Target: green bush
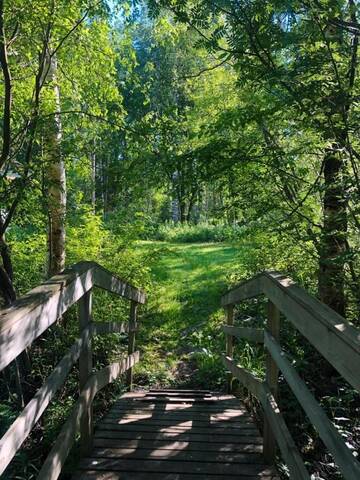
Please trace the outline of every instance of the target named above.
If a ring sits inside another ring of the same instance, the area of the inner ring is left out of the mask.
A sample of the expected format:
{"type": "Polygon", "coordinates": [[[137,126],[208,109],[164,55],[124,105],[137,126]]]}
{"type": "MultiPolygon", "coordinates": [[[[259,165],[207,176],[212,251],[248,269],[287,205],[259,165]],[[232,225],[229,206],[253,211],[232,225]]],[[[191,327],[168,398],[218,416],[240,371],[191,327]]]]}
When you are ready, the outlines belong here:
{"type": "Polygon", "coordinates": [[[191,224],[187,223],[181,224],[176,224],[173,222],[169,222],[164,224],[159,225],[156,231],[151,236],[157,240],[179,243],[188,243],[223,242],[231,242],[239,240],[246,234],[247,227],[243,225],[222,225],[224,224],[215,225],[206,223],[196,224],[191,224]]]}

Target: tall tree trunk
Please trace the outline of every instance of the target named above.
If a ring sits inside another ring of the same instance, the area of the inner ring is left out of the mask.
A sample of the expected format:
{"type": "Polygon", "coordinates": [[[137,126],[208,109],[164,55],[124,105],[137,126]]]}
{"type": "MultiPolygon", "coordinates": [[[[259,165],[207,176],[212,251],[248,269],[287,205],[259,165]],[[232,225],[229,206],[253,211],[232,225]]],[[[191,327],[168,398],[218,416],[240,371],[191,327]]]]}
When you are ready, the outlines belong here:
{"type": "MultiPolygon", "coordinates": [[[[96,155],[94,150],[91,154],[91,202],[92,208],[94,215],[96,212],[96,155]]],[[[94,149],[95,147],[95,141],[94,143],[94,149]]]]}
{"type": "Polygon", "coordinates": [[[50,61],[48,77],[51,82],[53,101],[55,108],[55,114],[49,117],[49,121],[45,131],[45,153],[47,161],[48,208],[49,223],[48,230],[48,275],[51,276],[63,270],[65,266],[65,227],[66,205],[66,180],[65,163],[61,151],[62,129],[60,111],[60,90],[56,79],[57,65],[56,58],[52,57],[50,61]]]}
{"type": "Polygon", "coordinates": [[[326,151],[324,159],[324,175],[323,226],[319,249],[319,295],[321,300],[341,315],[345,316],[345,296],[344,292],[345,272],[345,260],[344,255],[346,251],[347,217],[345,194],[342,179],[343,160],[335,147],[326,151]]]}
{"type": "Polygon", "coordinates": [[[4,226],[2,218],[0,216],[0,255],[2,263],[0,267],[0,288],[1,294],[5,302],[5,306],[11,305],[16,299],[16,293],[13,284],[13,270],[10,250],[6,242],[5,237],[4,226]]]}

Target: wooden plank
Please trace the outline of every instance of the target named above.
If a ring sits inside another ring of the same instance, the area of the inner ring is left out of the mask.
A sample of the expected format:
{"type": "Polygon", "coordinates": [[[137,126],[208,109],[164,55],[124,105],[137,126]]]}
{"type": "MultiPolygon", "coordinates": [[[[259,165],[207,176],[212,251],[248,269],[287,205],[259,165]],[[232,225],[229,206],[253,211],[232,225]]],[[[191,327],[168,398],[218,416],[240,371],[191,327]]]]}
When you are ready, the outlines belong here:
{"type": "Polygon", "coordinates": [[[150,387],[149,392],[158,393],[164,392],[175,393],[187,393],[206,394],[211,394],[211,392],[210,390],[206,390],[196,389],[197,390],[191,389],[175,389],[167,388],[161,389],[151,388],[150,387]]]}
{"type": "Polygon", "coordinates": [[[235,452],[262,453],[263,449],[262,445],[257,443],[251,443],[249,438],[247,443],[232,443],[226,442],[214,443],[179,441],[176,437],[173,441],[165,440],[127,439],[101,438],[94,438],[93,444],[95,448],[128,448],[134,451],[138,448],[160,449],[167,450],[186,450],[186,452],[200,451],[211,452],[235,452]]]}
{"type": "MultiPolygon", "coordinates": [[[[273,432],[270,424],[265,415],[264,420],[264,456],[267,463],[274,464],[276,459],[276,444],[273,432]]],[[[278,380],[279,370],[269,351],[266,351],[266,382],[269,387],[276,401],[278,398],[278,380]]],[[[270,301],[268,303],[267,330],[279,341],[280,329],[280,313],[276,306],[270,301]]]]}
{"type": "Polygon", "coordinates": [[[141,472],[182,473],[189,473],[191,474],[198,473],[210,475],[238,475],[240,470],[243,475],[270,475],[275,472],[266,465],[260,464],[241,464],[241,470],[237,464],[229,463],[224,463],[218,464],[210,462],[187,462],[172,460],[167,461],[149,460],[140,461],[136,459],[120,459],[86,458],[80,461],[80,469],[106,470],[110,470],[126,472],[141,472]]]}
{"type": "Polygon", "coordinates": [[[291,479],[296,480],[310,480],[310,477],[306,469],[303,461],[288,429],[282,416],[275,399],[272,393],[266,384],[263,387],[263,394],[260,399],[264,411],[280,449],[283,458],[289,470],[291,479]]]}
{"type": "Polygon", "coordinates": [[[187,392],[180,392],[178,393],[165,391],[161,392],[157,392],[151,391],[145,395],[145,399],[147,397],[161,397],[165,396],[171,398],[169,397],[180,398],[212,398],[212,397],[211,393],[207,393],[187,392]]]}
{"type": "MultiPolygon", "coordinates": [[[[224,406],[223,408],[219,408],[214,405],[213,407],[206,404],[190,403],[173,404],[169,403],[160,403],[154,404],[150,403],[127,408],[124,410],[131,412],[145,412],[162,413],[164,414],[171,413],[175,414],[180,413],[190,413],[198,415],[204,415],[225,414],[248,415],[247,410],[240,410],[236,408],[224,406]]],[[[114,407],[110,412],[115,412],[119,410],[124,411],[123,408],[114,407]]]]}
{"type": "Polygon", "coordinates": [[[247,414],[247,411],[243,408],[239,408],[240,401],[237,401],[236,404],[224,405],[218,405],[217,402],[209,404],[205,403],[201,404],[183,403],[176,403],[171,402],[163,404],[164,403],[152,403],[148,402],[142,403],[136,402],[129,404],[116,404],[110,411],[123,410],[129,411],[152,412],[156,411],[167,412],[190,412],[208,414],[237,413],[241,414],[242,413],[247,414]]]}
{"type": "Polygon", "coordinates": [[[140,304],[145,304],[146,300],[146,294],[141,290],[132,286],[125,281],[121,279],[108,270],[103,267],[95,262],[90,262],[95,265],[95,284],[96,286],[140,304]]]}
{"type": "MultiPolygon", "coordinates": [[[[157,473],[125,472],[107,471],[105,472],[90,470],[78,471],[73,478],[73,480],[211,480],[228,480],[229,476],[219,475],[196,474],[178,473],[165,473],[155,472],[157,473]]],[[[245,480],[279,480],[279,477],[274,474],[264,474],[250,475],[240,472],[236,477],[245,480]]]]}
{"type": "Polygon", "coordinates": [[[129,331],[129,327],[128,323],[110,322],[93,322],[92,325],[92,331],[94,335],[101,335],[115,333],[126,333],[129,331]]]}
{"type": "Polygon", "coordinates": [[[68,352],[57,365],[41,387],[36,393],[32,399],[9,428],[0,441],[0,475],[1,475],[33,428],[36,423],[40,418],[51,400],[59,389],[64,383],[72,367],[79,357],[82,346],[90,336],[90,329],[85,329],[82,333],[80,338],[75,342],[68,352]]]}
{"type": "Polygon", "coordinates": [[[80,421],[88,403],[92,401],[97,392],[116,379],[121,374],[125,372],[129,368],[139,361],[139,352],[135,352],[132,356],[124,359],[120,362],[112,364],[93,374],[87,383],[80,395],[78,400],[73,408],[71,413],[64,425],[55,443],[45,461],[38,475],[37,480],[56,480],[60,474],[63,466],[70,450],[75,440],[76,433],[79,431],[80,421]]]}
{"type": "MultiPolygon", "coordinates": [[[[120,425],[112,422],[101,422],[98,427],[97,431],[103,431],[140,432],[153,432],[184,433],[189,432],[193,434],[203,434],[208,435],[212,433],[216,434],[220,438],[225,437],[223,441],[226,441],[226,437],[230,435],[236,435],[239,433],[239,429],[230,427],[224,428],[219,427],[214,430],[214,426],[202,427],[193,426],[192,424],[186,427],[176,425],[164,426],[162,428],[155,424],[140,424],[142,425],[128,423],[120,425]]],[[[258,430],[254,424],[250,426],[241,425],[241,435],[254,435],[259,436],[258,430]]]]}
{"type": "MultiPolygon", "coordinates": [[[[130,307],[129,324],[129,329],[130,331],[128,339],[128,355],[132,355],[135,350],[135,330],[137,319],[137,304],[135,301],[131,301],[130,307]]],[[[126,379],[128,390],[132,392],[133,386],[133,370],[131,367],[127,372],[127,379],[126,379]]]]}
{"type": "Polygon", "coordinates": [[[237,303],[245,299],[264,293],[286,316],[296,327],[354,388],[360,391],[360,331],[350,324],[342,317],[300,287],[289,278],[277,272],[265,272],[236,287],[223,296],[222,301],[223,306],[237,303]]]}
{"type": "Polygon", "coordinates": [[[277,306],[295,326],[353,387],[360,391],[360,330],[347,323],[345,319],[301,288],[289,278],[277,272],[265,272],[264,277],[264,292],[277,306]]]}
{"type": "MultiPolygon", "coordinates": [[[[178,431],[168,432],[128,432],[120,430],[116,431],[104,430],[100,429],[95,431],[94,438],[120,439],[137,440],[175,440],[185,442],[195,442],[223,444],[225,442],[212,434],[196,434],[189,431],[183,433],[178,431]]],[[[226,443],[231,443],[238,444],[243,443],[258,444],[262,445],[263,440],[262,437],[253,434],[245,435],[240,435],[237,431],[237,435],[227,435],[226,439],[226,443]]]]}
{"type": "MultiPolygon", "coordinates": [[[[264,329],[251,328],[243,327],[239,327],[224,325],[221,327],[226,334],[231,335],[240,339],[245,339],[251,342],[258,343],[260,344],[264,342],[264,329]]],[[[231,358],[233,356],[228,354],[231,358]]]]}
{"type": "Polygon", "coordinates": [[[142,291],[131,286],[94,262],[81,262],[65,270],[63,273],[53,277],[17,300],[12,306],[0,312],[0,371],[4,368],[48,328],[89,290],[94,286],[104,289],[139,303],[145,303],[146,297],[142,291]]]}
{"type": "Polygon", "coordinates": [[[4,368],[59,318],[68,308],[79,300],[93,285],[93,268],[84,271],[72,269],[66,270],[63,274],[53,277],[48,281],[32,290],[26,295],[17,300],[11,307],[0,312],[0,371],[4,368]]]}
{"type": "Polygon", "coordinates": [[[167,450],[163,449],[143,448],[141,447],[135,450],[131,448],[95,448],[91,453],[91,458],[122,458],[130,457],[131,459],[146,460],[159,460],[168,461],[175,458],[176,461],[191,462],[225,463],[251,464],[256,463],[263,464],[263,454],[231,452],[225,453],[219,450],[219,451],[214,452],[210,457],[207,451],[194,451],[190,452],[186,450],[177,449],[167,450]]]}
{"type": "Polygon", "coordinates": [[[120,421],[124,419],[162,419],[179,420],[183,419],[187,420],[194,419],[205,422],[229,421],[239,423],[250,421],[251,417],[246,410],[242,410],[230,412],[222,412],[222,411],[215,413],[196,412],[183,410],[169,410],[160,412],[138,409],[128,409],[112,408],[105,418],[116,418],[120,421]]]}
{"type": "MultiPolygon", "coordinates": [[[[233,358],[234,349],[233,340],[233,336],[228,334],[225,335],[226,345],[226,355],[231,358],[233,358]]],[[[233,326],[234,320],[234,306],[232,305],[228,305],[224,308],[226,309],[226,314],[227,326],[231,328],[233,326]]],[[[227,392],[230,393],[232,392],[232,388],[233,376],[231,372],[230,371],[227,375],[227,392]]]]}
{"type": "Polygon", "coordinates": [[[253,278],[235,287],[222,296],[221,300],[221,304],[223,307],[236,304],[243,300],[261,295],[263,292],[263,275],[259,274],[253,278]]]}
{"type": "Polygon", "coordinates": [[[317,430],[324,443],[331,452],[345,479],[352,480],[356,478],[360,478],[360,464],[355,458],[345,444],[341,436],[318,403],[299,376],[286,357],[286,354],[281,349],[272,335],[267,332],[265,334],[265,344],[279,367],[292,390],[310,420],[317,430]]]}
{"type": "Polygon", "coordinates": [[[192,416],[181,417],[164,415],[152,416],[141,415],[133,416],[122,416],[120,419],[118,415],[111,415],[109,414],[101,420],[101,423],[110,423],[122,425],[130,423],[159,425],[164,426],[168,426],[176,424],[182,426],[190,426],[195,425],[199,427],[212,427],[216,428],[220,427],[225,428],[241,428],[247,425],[254,425],[254,423],[250,417],[245,417],[240,421],[233,417],[225,417],[214,419],[209,418],[208,420],[192,416]]]}
{"type": "MultiPolygon", "coordinates": [[[[93,414],[92,401],[89,397],[89,401],[85,408],[80,423],[80,450],[82,455],[86,455],[91,448],[91,444],[93,431],[93,414]]],[[[83,344],[79,359],[79,388],[80,392],[84,389],[92,373],[93,364],[91,342],[91,338],[88,338],[86,343],[83,344]]],[[[84,329],[90,329],[92,305],[92,290],[86,292],[79,302],[79,319],[80,335],[84,329]]]]}
{"type": "Polygon", "coordinates": [[[243,368],[238,365],[237,366],[231,357],[223,356],[222,358],[225,365],[240,382],[254,395],[258,398],[260,398],[262,391],[262,381],[250,373],[250,372],[243,368]]]}
{"type": "Polygon", "coordinates": [[[144,397],[135,402],[153,403],[155,402],[159,404],[162,403],[185,403],[194,404],[192,403],[201,404],[209,404],[213,403],[215,404],[217,400],[211,397],[210,398],[206,397],[182,397],[162,396],[164,397],[158,396],[153,396],[149,395],[149,396],[144,397]]]}

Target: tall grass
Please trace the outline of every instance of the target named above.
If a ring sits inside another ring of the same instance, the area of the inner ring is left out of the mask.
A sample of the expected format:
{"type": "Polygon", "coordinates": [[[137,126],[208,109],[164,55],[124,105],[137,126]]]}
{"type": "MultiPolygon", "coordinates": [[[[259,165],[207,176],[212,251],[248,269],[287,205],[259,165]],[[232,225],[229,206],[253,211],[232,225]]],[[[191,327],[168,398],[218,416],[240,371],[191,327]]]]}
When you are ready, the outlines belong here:
{"type": "Polygon", "coordinates": [[[206,223],[194,224],[190,224],[186,223],[182,224],[176,224],[173,222],[169,222],[164,224],[159,225],[154,235],[155,239],[175,243],[193,243],[216,242],[230,242],[238,240],[243,237],[247,229],[247,226],[233,225],[214,225],[206,223]]]}

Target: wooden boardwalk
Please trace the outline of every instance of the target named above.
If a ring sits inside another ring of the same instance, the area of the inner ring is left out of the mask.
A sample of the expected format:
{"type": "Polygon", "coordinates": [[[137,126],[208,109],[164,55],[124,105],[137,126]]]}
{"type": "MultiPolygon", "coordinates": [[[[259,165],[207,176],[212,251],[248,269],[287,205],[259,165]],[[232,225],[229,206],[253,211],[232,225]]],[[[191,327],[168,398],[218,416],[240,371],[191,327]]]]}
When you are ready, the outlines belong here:
{"type": "Polygon", "coordinates": [[[151,390],[147,392],[125,394],[99,423],[94,436],[93,448],[89,457],[82,459],[73,480],[220,480],[237,478],[251,480],[273,480],[278,479],[275,469],[265,464],[262,452],[262,438],[253,420],[239,400],[231,395],[216,395],[208,391],[176,390],[151,390]]]}

